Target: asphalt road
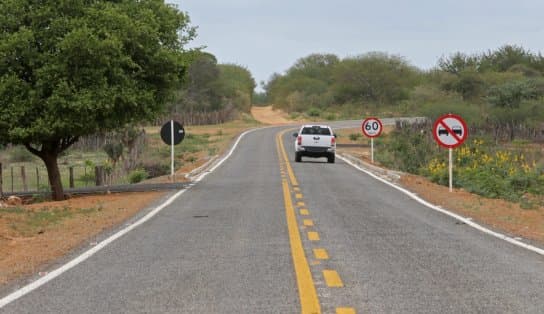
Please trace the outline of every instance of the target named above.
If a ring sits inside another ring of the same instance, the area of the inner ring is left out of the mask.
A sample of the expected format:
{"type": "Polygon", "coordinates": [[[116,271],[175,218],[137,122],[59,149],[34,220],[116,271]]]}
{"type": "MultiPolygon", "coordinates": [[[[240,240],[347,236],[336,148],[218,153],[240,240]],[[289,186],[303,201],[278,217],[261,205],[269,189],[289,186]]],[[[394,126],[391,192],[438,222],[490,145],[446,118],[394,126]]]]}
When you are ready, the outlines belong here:
{"type": "MultiPolygon", "coordinates": [[[[544,308],[544,257],[487,235],[423,206],[396,190],[358,171],[337,158],[337,164],[327,164],[325,159],[303,158],[303,163],[294,163],[291,130],[282,138],[288,157],[286,162],[276,148],[276,135],[280,129],[270,128],[247,134],[229,159],[217,169],[188,190],[153,218],[112,243],[85,261],[31,292],[1,308],[0,313],[299,313],[316,305],[324,313],[542,313],[544,308]],[[309,289],[300,291],[301,284],[309,289]]],[[[347,127],[349,121],[338,125],[347,127]]]]}

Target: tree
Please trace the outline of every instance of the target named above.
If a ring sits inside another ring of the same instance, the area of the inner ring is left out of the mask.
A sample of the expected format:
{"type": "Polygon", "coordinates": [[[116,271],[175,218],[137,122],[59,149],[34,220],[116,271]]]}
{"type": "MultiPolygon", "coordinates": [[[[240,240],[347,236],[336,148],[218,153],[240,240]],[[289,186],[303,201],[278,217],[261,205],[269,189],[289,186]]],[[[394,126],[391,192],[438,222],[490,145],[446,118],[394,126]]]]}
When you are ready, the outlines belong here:
{"type": "Polygon", "coordinates": [[[218,66],[220,71],[219,78],[219,86],[221,94],[227,101],[233,102],[238,109],[244,112],[249,112],[253,101],[253,93],[256,86],[256,83],[249,70],[242,66],[234,64],[221,64],[218,66]]]}
{"type": "Polygon", "coordinates": [[[417,69],[412,66],[401,57],[388,55],[384,53],[376,52],[366,54],[353,58],[349,58],[343,59],[335,69],[333,90],[335,99],[340,103],[359,102],[368,102],[378,104],[382,104],[393,105],[407,98],[411,89],[416,86],[419,73],[417,69]]]}
{"type": "Polygon", "coordinates": [[[150,119],[159,112],[170,97],[172,89],[178,85],[185,71],[187,59],[184,45],[195,36],[194,28],[190,27],[188,16],[162,0],[132,0],[114,1],[98,0],[60,1],[3,0],[0,4],[0,141],[24,145],[28,150],[42,159],[46,166],[54,200],[63,200],[64,195],[56,157],[82,137],[100,131],[108,131],[150,119]]]}
{"type": "MultiPolygon", "coordinates": [[[[515,126],[520,123],[527,120],[533,113],[528,110],[520,110],[521,105],[527,100],[535,99],[541,96],[534,81],[526,80],[521,80],[519,81],[513,81],[491,88],[488,97],[489,101],[493,106],[491,113],[496,125],[496,129],[502,128],[506,126],[509,132],[509,139],[513,140],[515,136],[515,126]]],[[[498,134],[497,129],[494,133],[498,134]]]]}

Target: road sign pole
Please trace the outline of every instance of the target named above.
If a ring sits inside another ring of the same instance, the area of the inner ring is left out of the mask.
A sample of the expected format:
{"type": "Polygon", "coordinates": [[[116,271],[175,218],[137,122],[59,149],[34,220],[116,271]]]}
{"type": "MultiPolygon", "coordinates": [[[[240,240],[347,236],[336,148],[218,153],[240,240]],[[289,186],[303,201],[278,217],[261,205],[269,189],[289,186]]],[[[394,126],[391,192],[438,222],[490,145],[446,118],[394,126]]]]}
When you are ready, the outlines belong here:
{"type": "Polygon", "coordinates": [[[374,162],[374,138],[371,138],[371,160],[373,164],[374,162]]]}
{"type": "Polygon", "coordinates": [[[451,148],[449,148],[449,192],[452,192],[453,190],[453,162],[452,153],[453,149],[451,148]]]}
{"type": "Polygon", "coordinates": [[[170,122],[171,134],[171,181],[174,182],[175,182],[175,178],[174,159],[174,154],[175,156],[174,147],[175,147],[174,142],[174,120],[171,120],[170,122]]]}

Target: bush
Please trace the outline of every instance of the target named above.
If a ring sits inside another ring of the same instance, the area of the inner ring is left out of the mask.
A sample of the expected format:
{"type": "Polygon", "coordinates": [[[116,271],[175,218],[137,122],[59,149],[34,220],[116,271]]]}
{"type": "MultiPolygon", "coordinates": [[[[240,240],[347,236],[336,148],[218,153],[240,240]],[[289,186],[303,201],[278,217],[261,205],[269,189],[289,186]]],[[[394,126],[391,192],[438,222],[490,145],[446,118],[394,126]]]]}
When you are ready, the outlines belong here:
{"type": "Polygon", "coordinates": [[[148,178],[148,173],[143,169],[137,169],[129,173],[128,178],[130,183],[133,184],[138,183],[148,178]]]}
{"type": "Polygon", "coordinates": [[[314,107],[310,108],[307,112],[307,115],[311,117],[318,117],[322,114],[321,113],[320,109],[314,107]]]}
{"type": "MultiPolygon", "coordinates": [[[[465,189],[470,192],[490,198],[499,198],[514,201],[522,201],[526,194],[543,195],[544,191],[544,177],[541,170],[533,163],[528,162],[523,154],[506,151],[494,151],[494,147],[490,145],[486,146],[483,140],[476,139],[458,148],[455,153],[454,178],[454,184],[465,189]]],[[[433,181],[444,185],[448,185],[447,161],[444,156],[432,159],[424,170],[425,174],[433,181]]]]}
{"type": "Polygon", "coordinates": [[[170,174],[170,166],[169,164],[154,162],[144,162],[139,165],[138,169],[143,169],[150,178],[152,178],[170,174]]]}
{"type": "Polygon", "coordinates": [[[349,139],[352,141],[356,141],[362,137],[363,136],[359,133],[353,133],[349,134],[349,139]]]}

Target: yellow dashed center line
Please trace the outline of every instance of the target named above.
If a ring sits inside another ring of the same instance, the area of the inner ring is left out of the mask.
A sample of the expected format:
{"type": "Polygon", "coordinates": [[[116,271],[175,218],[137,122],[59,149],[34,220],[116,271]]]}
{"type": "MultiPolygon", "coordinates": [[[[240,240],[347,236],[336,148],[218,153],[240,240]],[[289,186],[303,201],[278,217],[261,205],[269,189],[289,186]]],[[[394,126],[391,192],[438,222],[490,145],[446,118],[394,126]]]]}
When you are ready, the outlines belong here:
{"type": "MultiPolygon", "coordinates": [[[[302,199],[303,195],[288,159],[285,149],[281,140],[285,131],[278,134],[276,140],[278,151],[280,155],[280,165],[287,221],[292,255],[301,305],[301,314],[320,314],[321,310],[319,300],[309,265],[315,266],[321,264],[320,260],[329,260],[328,252],[322,248],[312,249],[315,259],[308,263],[305,253],[295,211],[287,177],[291,184],[292,190],[297,201],[296,204],[300,209],[300,215],[309,217],[310,213],[302,199]]],[[[328,287],[345,287],[338,273],[334,270],[323,270],[323,277],[328,287]]],[[[338,307],[335,314],[356,314],[355,309],[350,307],[338,307]]],[[[314,231],[307,232],[308,241],[320,241],[319,233],[314,231]]],[[[303,219],[303,228],[314,226],[314,221],[311,219],[303,219]]]]}
{"type": "Polygon", "coordinates": [[[315,249],[313,249],[313,252],[316,259],[323,260],[329,259],[329,257],[328,253],[325,249],[319,248],[315,249]]]}
{"type": "Polygon", "coordinates": [[[344,286],[342,281],[340,277],[336,271],[334,270],[323,270],[323,275],[326,283],[328,287],[342,287],[344,286]]]}
{"type": "MultiPolygon", "coordinates": [[[[284,198],[284,205],[286,212],[286,216],[292,257],[296,276],[301,308],[301,313],[306,314],[320,314],[321,310],[319,300],[308,261],[307,261],[303,246],[299,228],[298,227],[296,214],[294,209],[288,182],[284,179],[282,182],[284,198]]],[[[278,136],[278,145],[282,150],[285,157],[285,152],[278,136]]],[[[291,172],[289,176],[291,177],[291,172]]]]}
{"type": "Polygon", "coordinates": [[[315,232],[312,231],[308,232],[308,239],[311,241],[319,241],[320,239],[318,232],[315,232]]]}

